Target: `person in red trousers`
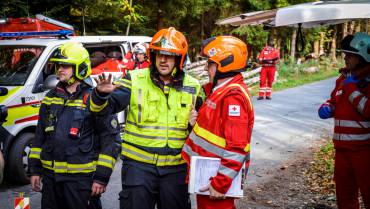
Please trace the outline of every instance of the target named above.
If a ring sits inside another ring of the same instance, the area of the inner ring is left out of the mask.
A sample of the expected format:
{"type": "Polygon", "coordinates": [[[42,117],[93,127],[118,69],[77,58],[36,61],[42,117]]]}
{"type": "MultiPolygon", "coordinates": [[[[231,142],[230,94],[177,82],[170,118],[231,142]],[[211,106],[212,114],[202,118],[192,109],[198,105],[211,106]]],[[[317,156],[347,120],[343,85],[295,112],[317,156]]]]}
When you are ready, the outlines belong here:
{"type": "Polygon", "coordinates": [[[322,104],[318,111],[319,117],[323,119],[334,118],[334,132],[333,139],[335,151],[335,161],[334,178],[336,185],[336,192],[338,209],[359,209],[359,194],[361,193],[362,199],[366,208],[370,209],[370,180],[369,176],[370,170],[370,87],[370,36],[364,33],[357,33],[354,35],[349,35],[345,37],[341,43],[341,47],[340,51],[344,52],[345,68],[340,70],[341,74],[336,81],[336,84],[329,100],[322,104]]]}
{"type": "Polygon", "coordinates": [[[265,46],[259,55],[258,60],[262,67],[260,74],[260,84],[259,95],[258,100],[261,100],[265,98],[269,100],[271,100],[272,87],[275,75],[276,70],[276,66],[278,63],[280,58],[279,51],[274,48],[270,46],[265,46]]]}
{"type": "Polygon", "coordinates": [[[186,162],[190,165],[191,156],[199,156],[221,158],[221,164],[216,175],[212,179],[208,185],[200,190],[204,192],[208,190],[210,195],[197,195],[197,209],[235,209],[234,198],[225,196],[230,187],[233,180],[238,174],[244,163],[247,169],[250,161],[250,141],[254,120],[254,113],[250,97],[242,76],[240,72],[245,70],[247,62],[247,47],[245,43],[235,37],[229,36],[218,36],[203,41],[202,45],[202,54],[209,59],[205,69],[209,72],[210,83],[206,85],[205,92],[207,97],[206,101],[200,108],[197,114],[194,109],[191,113],[190,122],[193,127],[191,132],[186,141],[182,151],[182,155],[186,162]]]}

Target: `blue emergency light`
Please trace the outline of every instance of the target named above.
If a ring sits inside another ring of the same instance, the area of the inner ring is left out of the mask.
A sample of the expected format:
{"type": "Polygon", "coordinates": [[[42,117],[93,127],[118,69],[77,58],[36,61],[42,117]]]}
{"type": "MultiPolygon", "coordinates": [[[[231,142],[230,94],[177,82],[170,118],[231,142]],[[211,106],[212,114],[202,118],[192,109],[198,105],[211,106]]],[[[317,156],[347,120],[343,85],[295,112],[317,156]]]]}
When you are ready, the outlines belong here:
{"type": "Polygon", "coordinates": [[[71,30],[60,30],[58,31],[36,31],[18,32],[0,32],[0,37],[14,38],[18,37],[33,36],[55,36],[66,37],[73,34],[73,31],[71,30]]]}

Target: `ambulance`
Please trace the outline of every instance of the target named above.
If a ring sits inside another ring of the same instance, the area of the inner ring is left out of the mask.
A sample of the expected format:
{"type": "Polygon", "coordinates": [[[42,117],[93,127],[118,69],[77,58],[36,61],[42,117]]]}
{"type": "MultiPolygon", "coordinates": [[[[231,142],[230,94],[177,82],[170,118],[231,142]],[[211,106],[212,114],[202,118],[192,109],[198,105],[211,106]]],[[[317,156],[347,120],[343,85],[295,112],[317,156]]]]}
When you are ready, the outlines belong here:
{"type": "MultiPolygon", "coordinates": [[[[4,121],[0,127],[0,146],[5,162],[5,177],[15,183],[24,184],[30,183],[27,175],[28,165],[28,157],[32,140],[35,136],[35,131],[38,118],[38,113],[41,102],[47,91],[54,87],[58,81],[55,75],[55,67],[48,61],[58,47],[64,43],[73,41],[82,43],[90,54],[93,71],[99,73],[103,72],[112,73],[117,78],[121,77],[124,73],[123,69],[121,65],[124,65],[124,56],[131,48],[135,44],[141,42],[150,42],[151,37],[145,36],[74,36],[73,27],[64,23],[37,14],[35,18],[0,19],[0,114],[0,118],[4,121]],[[93,70],[108,60],[110,62],[117,61],[117,69],[105,69],[93,70]]],[[[124,115],[119,114],[120,120],[122,123],[124,115]]],[[[1,164],[0,166],[0,178],[1,176],[1,164]]]]}

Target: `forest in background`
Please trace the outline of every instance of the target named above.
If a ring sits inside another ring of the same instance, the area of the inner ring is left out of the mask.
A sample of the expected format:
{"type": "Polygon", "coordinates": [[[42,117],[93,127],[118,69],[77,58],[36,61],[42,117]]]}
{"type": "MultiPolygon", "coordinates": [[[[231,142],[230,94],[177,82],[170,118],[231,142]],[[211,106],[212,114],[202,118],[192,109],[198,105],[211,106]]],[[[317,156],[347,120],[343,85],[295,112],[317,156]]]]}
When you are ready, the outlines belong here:
{"type": "Polygon", "coordinates": [[[216,35],[235,35],[247,43],[251,57],[255,58],[263,47],[271,40],[280,51],[282,58],[287,61],[300,57],[310,57],[316,58],[322,55],[327,56],[334,62],[339,55],[335,52],[341,39],[348,34],[352,34],[359,31],[370,32],[370,24],[369,20],[351,21],[343,24],[311,29],[303,29],[304,45],[303,51],[296,51],[297,29],[284,27],[276,28],[269,28],[261,26],[243,26],[239,27],[227,26],[219,26],[215,24],[217,20],[248,12],[273,9],[306,2],[311,0],[149,0],[40,0],[1,0],[0,5],[0,17],[32,17],[38,13],[72,25],[79,35],[146,35],[151,36],[159,29],[172,26],[184,33],[189,43],[189,54],[192,60],[196,59],[200,48],[201,40],[216,35]]]}

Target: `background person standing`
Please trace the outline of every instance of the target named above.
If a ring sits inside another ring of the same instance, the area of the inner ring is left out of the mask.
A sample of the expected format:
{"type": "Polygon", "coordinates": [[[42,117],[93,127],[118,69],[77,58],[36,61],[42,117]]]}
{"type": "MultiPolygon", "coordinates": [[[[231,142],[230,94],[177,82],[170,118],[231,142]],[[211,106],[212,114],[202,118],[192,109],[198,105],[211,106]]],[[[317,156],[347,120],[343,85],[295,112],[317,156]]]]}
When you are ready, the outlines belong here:
{"type": "Polygon", "coordinates": [[[273,83],[274,81],[276,69],[276,65],[277,65],[280,59],[279,51],[274,48],[271,46],[267,46],[263,48],[263,49],[260,53],[258,59],[260,65],[261,63],[262,67],[260,74],[260,86],[258,100],[261,100],[265,98],[268,100],[271,100],[272,88],[273,83]]]}

